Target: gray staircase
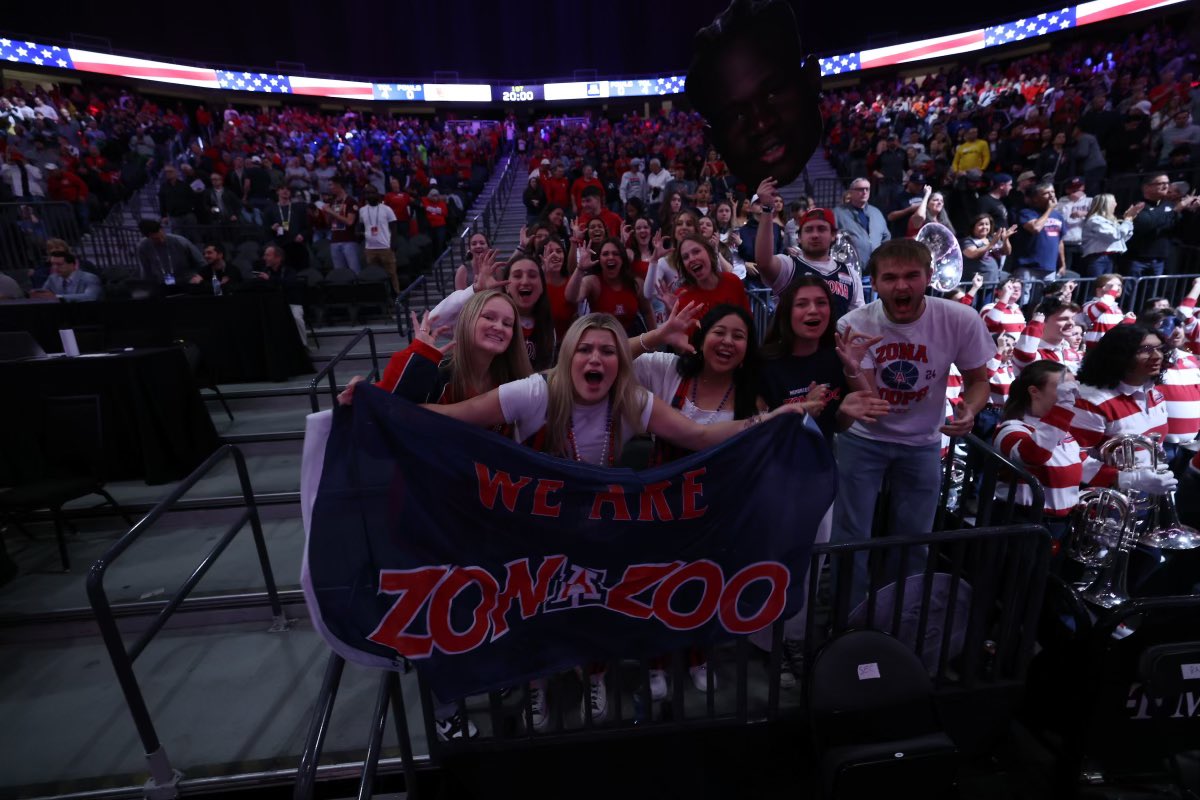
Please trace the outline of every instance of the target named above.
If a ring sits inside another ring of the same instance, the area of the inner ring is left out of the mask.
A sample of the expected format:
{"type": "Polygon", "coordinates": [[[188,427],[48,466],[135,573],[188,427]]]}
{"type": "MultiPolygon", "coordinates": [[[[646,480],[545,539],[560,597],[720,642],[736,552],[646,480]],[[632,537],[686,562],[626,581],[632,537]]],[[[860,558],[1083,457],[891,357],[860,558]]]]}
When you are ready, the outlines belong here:
{"type": "Polygon", "coordinates": [[[819,147],[810,159],[799,177],[788,185],[780,188],[779,192],[786,204],[795,201],[802,195],[811,194],[819,207],[831,208],[840,204],[843,183],[825,156],[823,148],[819,147]]]}

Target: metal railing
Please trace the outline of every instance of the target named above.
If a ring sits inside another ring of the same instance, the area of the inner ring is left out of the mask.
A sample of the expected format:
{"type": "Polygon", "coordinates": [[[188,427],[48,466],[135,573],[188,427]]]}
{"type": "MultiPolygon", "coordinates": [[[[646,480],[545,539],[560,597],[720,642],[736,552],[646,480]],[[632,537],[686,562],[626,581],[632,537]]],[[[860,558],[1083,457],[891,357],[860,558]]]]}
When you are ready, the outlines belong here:
{"type": "Polygon", "coordinates": [[[0,202],[0,269],[13,270],[29,268],[44,263],[46,251],[46,240],[54,238],[65,240],[71,248],[77,246],[80,240],[81,231],[73,209],[68,203],[47,201],[0,202]]]}
{"type": "MultiPolygon", "coordinates": [[[[1036,625],[1050,554],[1049,539],[1043,527],[1024,525],[813,547],[806,590],[804,653],[808,664],[823,643],[852,628],[872,627],[892,634],[920,655],[940,689],[989,691],[1019,686],[1034,651],[1036,625]],[[868,565],[872,579],[864,598],[856,601],[849,592],[849,576],[859,563],[868,565]],[[887,570],[892,563],[917,565],[903,574],[887,570]]],[[[416,793],[412,736],[423,735],[430,746],[429,765],[435,766],[449,753],[620,738],[645,734],[756,725],[801,712],[807,673],[795,691],[782,687],[784,620],[759,634],[705,650],[708,680],[705,691],[691,689],[687,653],[677,652],[658,659],[624,659],[605,664],[609,703],[607,719],[593,720],[588,709],[576,714],[580,692],[576,676],[559,674],[547,677],[551,709],[545,731],[534,731],[529,693],[517,686],[507,699],[501,691],[457,703],[463,726],[477,721],[478,737],[439,741],[434,715],[437,702],[420,674],[403,680],[397,672],[381,672],[379,692],[363,766],[359,797],[367,797],[373,784],[386,717],[391,712],[397,729],[400,757],[387,765],[388,772],[404,771],[406,792],[416,793]],[[415,679],[422,701],[421,720],[405,718],[400,681],[415,679]],[[670,671],[672,688],[665,699],[653,700],[649,694],[649,671],[660,667],[670,671]]],[[[317,770],[345,662],[331,653],[304,749],[293,798],[307,800],[314,796],[317,770]]]]}
{"type": "Polygon", "coordinates": [[[411,307],[411,299],[415,291],[421,288],[427,281],[425,275],[420,275],[395,298],[395,314],[398,335],[402,338],[407,338],[411,344],[413,333],[410,317],[411,307]]]}
{"type": "Polygon", "coordinates": [[[961,500],[971,496],[977,497],[977,507],[973,515],[975,527],[983,527],[1028,522],[1040,522],[1045,505],[1045,492],[1039,481],[1022,465],[1007,458],[989,443],[971,433],[963,437],[951,439],[945,459],[940,502],[935,517],[934,530],[944,529],[951,513],[957,512],[960,519],[965,516],[960,506],[961,500]],[[1023,487],[1029,492],[1027,507],[1018,503],[1018,490],[1023,487]],[[997,487],[1002,478],[1009,489],[1003,497],[997,495],[997,487]]]}
{"type": "Polygon", "coordinates": [[[133,664],[176,611],[185,606],[185,600],[242,528],[249,522],[273,617],[272,631],[286,630],[288,625],[276,586],[248,472],[243,455],[236,446],[226,445],[215,452],[114,544],[92,566],[87,577],[87,593],[102,637],[147,758],[150,774],[146,787],[146,796],[155,800],[166,800],[177,796],[181,773],[173,769],[160,739],[133,669],[133,664]],[[105,575],[114,562],[206,475],[226,457],[232,457],[236,466],[244,508],[171,598],[164,603],[156,616],[134,643],[127,648],[115,617],[126,604],[112,605],[104,588],[105,575]]]}
{"type": "MultiPolygon", "coordinates": [[[[1200,248],[1190,247],[1180,247],[1181,257],[1189,268],[1186,272],[1157,276],[1123,277],[1123,291],[1118,303],[1123,312],[1139,313],[1148,300],[1153,297],[1166,297],[1174,307],[1179,305],[1194,281],[1200,277],[1200,248]]],[[[1023,306],[1036,306],[1042,299],[1048,286],[1066,282],[1060,278],[1049,280],[1025,280],[1026,296],[1023,306]]],[[[1094,298],[1095,278],[1083,277],[1072,280],[1076,285],[1071,298],[1081,306],[1094,298]]],[[[993,301],[998,282],[990,281],[984,283],[975,295],[972,305],[978,309],[993,301]]],[[[870,284],[864,284],[864,295],[867,303],[876,298],[870,284]]],[[[963,292],[971,288],[970,283],[961,283],[959,287],[963,292]]]]}
{"type": "Polygon", "coordinates": [[[347,358],[353,349],[364,337],[368,339],[372,368],[365,379],[374,383],[379,377],[379,366],[374,331],[370,328],[364,328],[345,344],[341,351],[326,364],[310,382],[308,390],[311,408],[313,413],[320,411],[318,395],[322,381],[328,381],[330,395],[332,404],[336,406],[338,391],[338,385],[336,381],[335,372],[336,367],[347,358]]]}

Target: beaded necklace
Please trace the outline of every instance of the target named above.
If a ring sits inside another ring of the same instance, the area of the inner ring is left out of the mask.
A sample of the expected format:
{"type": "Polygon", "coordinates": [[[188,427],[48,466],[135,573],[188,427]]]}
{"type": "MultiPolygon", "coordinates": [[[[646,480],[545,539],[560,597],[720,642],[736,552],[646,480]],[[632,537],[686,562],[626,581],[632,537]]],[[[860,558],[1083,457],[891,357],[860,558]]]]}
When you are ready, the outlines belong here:
{"type": "MultiPolygon", "coordinates": [[[[608,399],[606,424],[605,428],[604,447],[601,454],[600,462],[601,466],[613,466],[615,459],[615,439],[612,409],[613,403],[611,395],[608,399]]],[[[574,432],[573,415],[568,419],[567,434],[567,440],[571,455],[574,461],[582,463],[583,459],[578,449],[574,432]]]]}
{"type": "MultiPolygon", "coordinates": [[[[734,388],[732,380],[716,409],[708,413],[708,417],[704,420],[696,419],[695,421],[700,424],[709,424],[713,422],[726,404],[734,388]]],[[[690,399],[693,406],[699,411],[703,410],[697,405],[697,391],[699,382],[698,377],[691,380],[690,395],[690,399]]]]}

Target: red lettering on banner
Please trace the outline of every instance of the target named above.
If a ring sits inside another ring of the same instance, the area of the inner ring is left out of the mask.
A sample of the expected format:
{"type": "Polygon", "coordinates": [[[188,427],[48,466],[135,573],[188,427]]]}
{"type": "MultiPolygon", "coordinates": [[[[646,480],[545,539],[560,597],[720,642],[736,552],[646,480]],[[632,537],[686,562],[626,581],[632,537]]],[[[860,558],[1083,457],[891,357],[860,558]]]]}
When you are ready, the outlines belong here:
{"type": "Polygon", "coordinates": [[[789,573],[784,566],[776,562],[761,562],[744,567],[726,585],[722,594],[719,607],[719,619],[726,630],[734,634],[748,634],[766,627],[776,620],[786,604],[786,592],[789,581],[789,573]],[[748,586],[763,579],[772,584],[766,600],[760,609],[749,617],[743,618],[738,610],[739,597],[748,586]]]}
{"type": "Polygon", "coordinates": [[[623,488],[619,485],[609,485],[607,491],[598,493],[595,498],[589,517],[592,521],[601,519],[601,508],[605,505],[611,505],[613,509],[612,521],[631,521],[631,516],[625,498],[623,488]]]}
{"type": "Polygon", "coordinates": [[[426,567],[410,570],[381,570],[379,580],[379,593],[398,595],[397,599],[373,632],[367,636],[369,640],[393,649],[401,655],[409,657],[428,657],[433,645],[432,636],[405,633],[424,606],[434,588],[450,568],[444,565],[426,567]]]}
{"type": "Polygon", "coordinates": [[[539,479],[536,486],[531,514],[538,516],[558,518],[562,509],[560,504],[550,505],[549,500],[549,495],[563,488],[565,482],[556,480],[544,479],[539,479]]]}
{"type": "Polygon", "coordinates": [[[538,569],[536,582],[531,578],[529,559],[521,559],[507,563],[505,585],[496,598],[495,606],[490,613],[492,630],[491,641],[496,640],[508,632],[509,626],[506,616],[514,600],[518,600],[521,619],[528,619],[534,615],[545,601],[548,593],[550,581],[566,562],[566,555],[554,555],[544,558],[538,569]]]}
{"type": "Polygon", "coordinates": [[[698,501],[703,498],[704,490],[699,481],[700,477],[707,473],[705,467],[683,473],[683,484],[682,488],[683,506],[680,519],[685,520],[698,518],[705,515],[708,510],[708,506],[698,507],[698,501]]]}
{"type": "Polygon", "coordinates": [[[447,654],[463,653],[478,647],[487,638],[490,626],[488,612],[495,605],[498,586],[496,579],[482,567],[461,567],[453,570],[438,586],[430,603],[429,614],[429,630],[438,649],[447,654]],[[481,590],[481,598],[473,613],[472,623],[468,629],[460,633],[453,628],[450,611],[455,597],[473,583],[481,590]]]}
{"type": "Polygon", "coordinates": [[[605,605],[610,610],[639,619],[649,619],[654,613],[652,606],[633,599],[639,594],[659,584],[662,580],[681,566],[684,562],[675,562],[668,564],[641,564],[628,566],[618,583],[609,591],[605,605]]]}
{"type": "Polygon", "coordinates": [[[711,619],[721,598],[724,585],[724,577],[719,565],[705,559],[687,565],[673,573],[664,580],[655,592],[653,598],[653,608],[655,616],[666,626],[676,630],[690,630],[700,627],[711,619]],[[671,605],[671,600],[680,587],[692,580],[698,580],[704,583],[703,593],[695,609],[685,613],[675,611],[671,605]]]}
{"type": "Polygon", "coordinates": [[[638,518],[639,522],[654,521],[655,517],[662,521],[673,521],[673,516],[665,495],[665,490],[671,486],[671,481],[662,481],[646,485],[640,497],[640,509],[638,518]]]}
{"type": "Polygon", "coordinates": [[[503,471],[497,471],[494,478],[486,465],[475,461],[475,467],[479,488],[480,504],[493,511],[498,491],[500,493],[505,507],[511,512],[515,511],[516,503],[521,490],[533,480],[528,477],[520,476],[515,482],[508,473],[503,471]]]}

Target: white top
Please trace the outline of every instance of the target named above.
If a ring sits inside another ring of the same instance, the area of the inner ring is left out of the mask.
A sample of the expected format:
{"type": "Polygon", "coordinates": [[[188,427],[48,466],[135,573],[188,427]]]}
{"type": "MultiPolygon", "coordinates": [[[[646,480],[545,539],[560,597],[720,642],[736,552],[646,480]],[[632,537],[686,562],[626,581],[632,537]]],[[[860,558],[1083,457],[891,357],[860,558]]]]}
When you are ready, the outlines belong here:
{"type": "Polygon", "coordinates": [[[651,261],[648,267],[646,278],[643,285],[643,293],[649,299],[660,299],[657,284],[660,279],[665,280],[673,290],[677,290],[681,281],[679,275],[669,263],[666,257],[651,261]]]}
{"type": "Polygon", "coordinates": [[[1126,251],[1126,243],[1133,233],[1134,225],[1132,221],[1123,219],[1115,222],[1097,214],[1086,218],[1082,227],[1082,257],[1105,252],[1121,253],[1126,251]]]}
{"type": "MultiPolygon", "coordinates": [[[[536,374],[529,377],[501,385],[499,389],[499,399],[504,419],[515,426],[515,440],[524,441],[537,433],[546,423],[548,404],[548,383],[542,375],[536,374]]],[[[602,459],[605,449],[608,406],[607,400],[591,405],[575,404],[572,418],[575,440],[579,455],[585,463],[604,466],[602,459]]],[[[621,426],[620,448],[635,435],[647,429],[653,405],[653,396],[646,391],[637,430],[631,430],[629,425],[621,426]]]]}
{"type": "MultiPolygon", "coordinates": [[[[638,382],[655,396],[667,403],[671,404],[683,380],[676,367],[679,357],[669,353],[652,352],[641,355],[633,361],[634,373],[638,382]]],[[[732,394],[721,410],[703,409],[695,405],[689,397],[685,397],[682,406],[678,409],[682,414],[698,424],[708,424],[734,420],[732,394]]]]}
{"type": "Polygon", "coordinates": [[[995,353],[995,345],[982,321],[970,306],[940,298],[926,297],[923,314],[914,323],[896,324],[887,319],[880,299],[848,313],[839,320],[838,329],[843,332],[849,324],[858,334],[884,337],[865,356],[861,364],[863,369],[874,369],[880,396],[889,403],[889,414],[870,424],[855,422],[849,431],[856,435],[878,441],[915,446],[934,444],[940,441],[939,427],[944,423],[947,383],[952,363],[963,373],[982,367],[995,353]]]}
{"type": "Polygon", "coordinates": [[[391,237],[389,224],[397,219],[392,209],[384,203],[373,206],[369,204],[361,206],[358,213],[364,227],[365,243],[365,249],[389,249],[391,237]]]}
{"type": "Polygon", "coordinates": [[[1065,225],[1063,232],[1063,243],[1081,243],[1082,235],[1082,226],[1093,198],[1083,195],[1077,200],[1064,199],[1058,202],[1056,207],[1064,217],[1065,225]],[[1081,216],[1074,216],[1077,212],[1081,216]]]}

